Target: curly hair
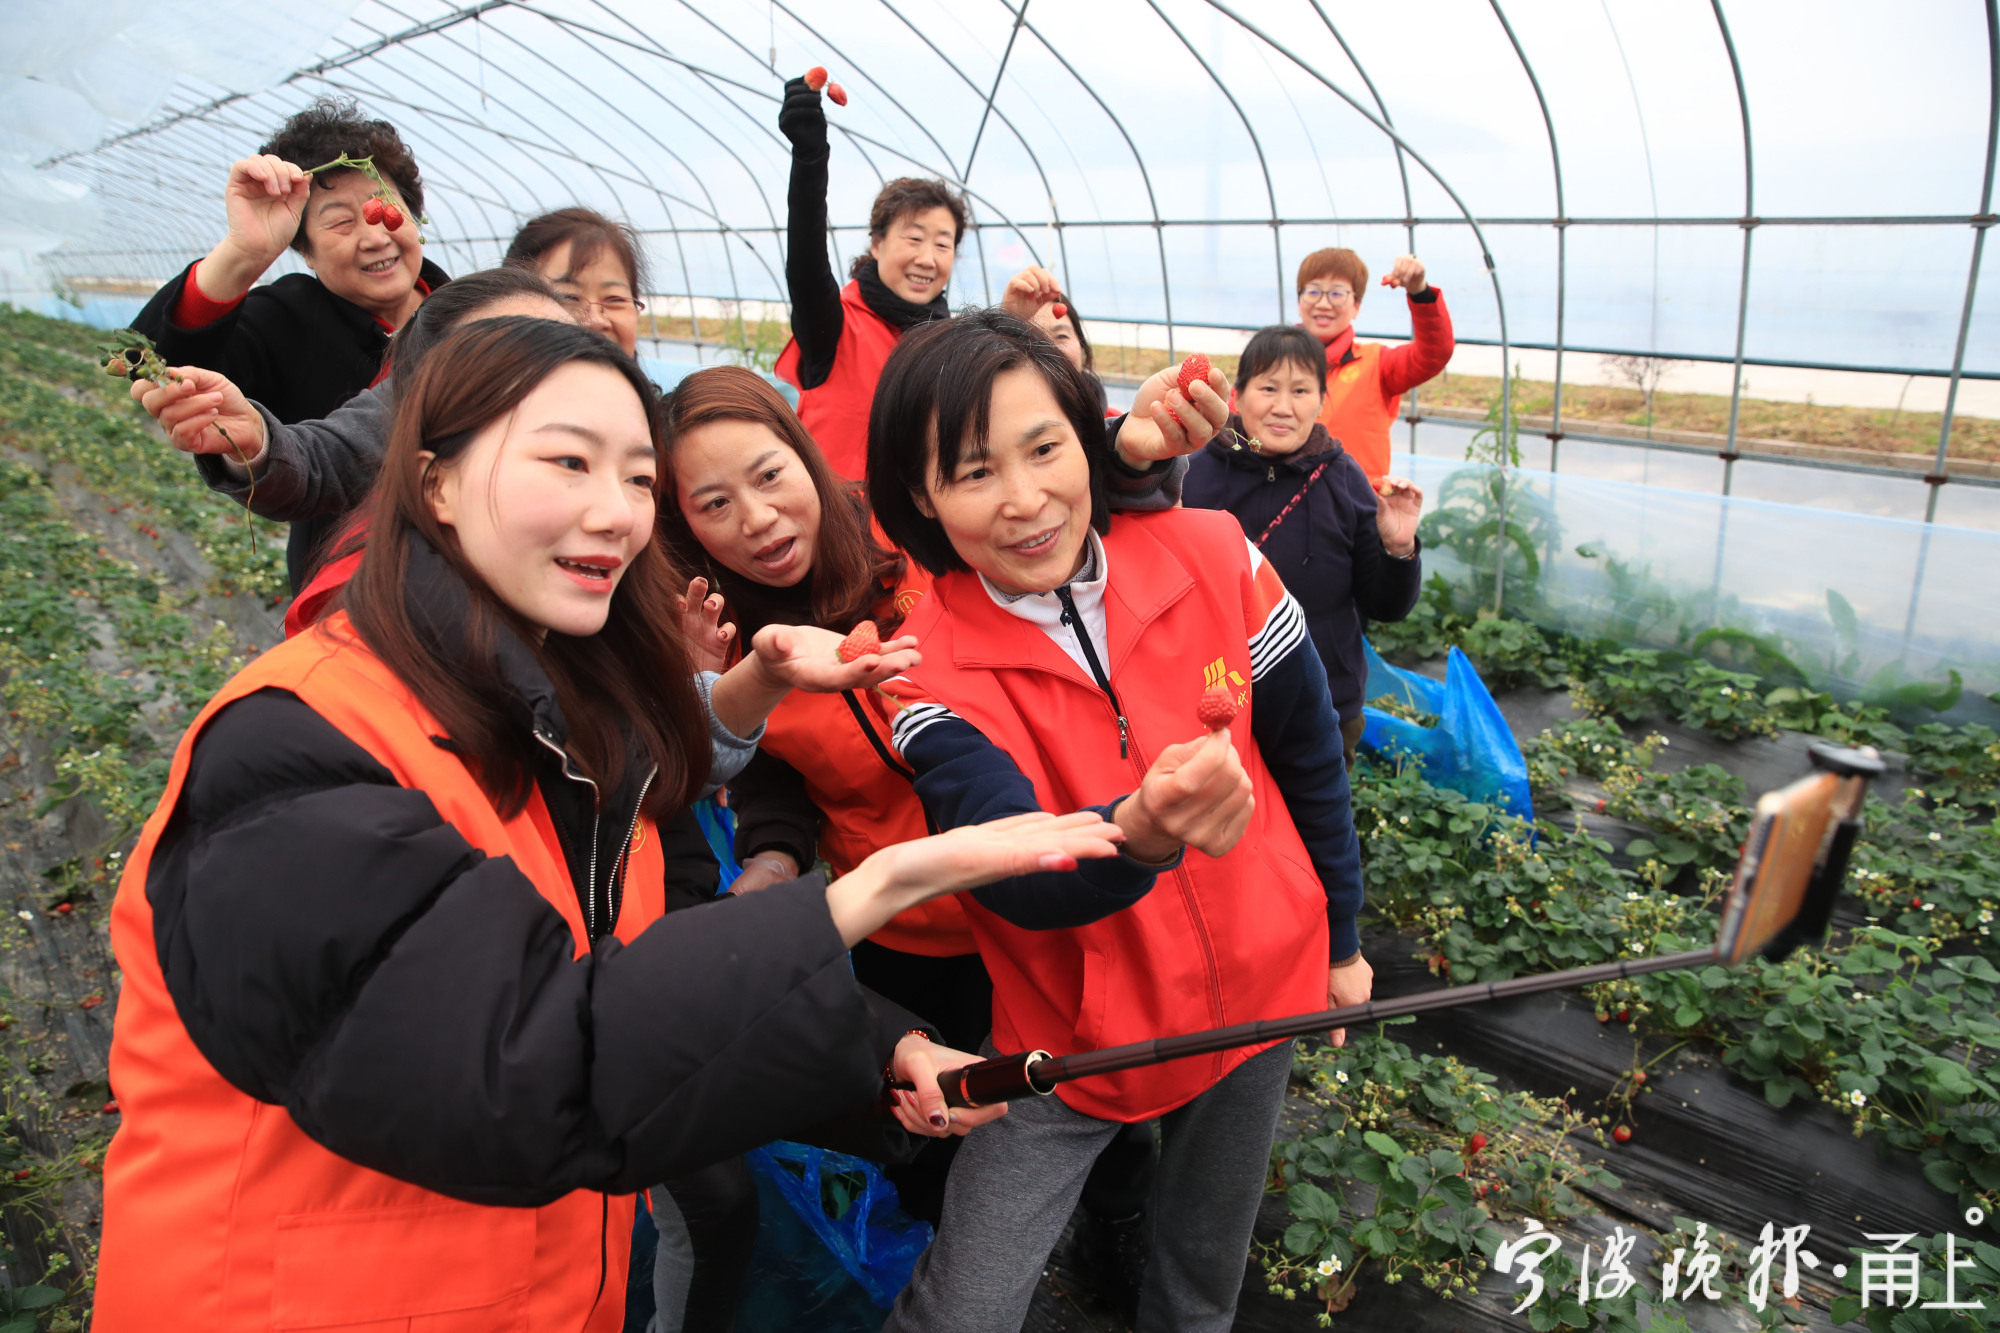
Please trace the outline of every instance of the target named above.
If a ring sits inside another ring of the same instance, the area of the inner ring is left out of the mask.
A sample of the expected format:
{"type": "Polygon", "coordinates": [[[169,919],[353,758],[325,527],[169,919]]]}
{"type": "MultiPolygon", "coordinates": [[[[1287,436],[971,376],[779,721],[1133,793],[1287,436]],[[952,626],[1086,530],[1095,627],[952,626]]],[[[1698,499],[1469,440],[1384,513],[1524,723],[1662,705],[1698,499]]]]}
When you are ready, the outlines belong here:
{"type": "MultiPolygon", "coordinates": [[[[423,185],[415,159],[391,123],[362,117],[355,101],[322,97],[288,119],[272,138],[259,148],[260,153],[273,155],[307,170],[346,154],[352,157],[372,157],[376,169],[393,185],[413,218],[424,216],[423,185]]],[[[291,242],[291,249],[310,256],[310,238],[302,226],[291,242]]],[[[329,188],[347,169],[319,173],[314,179],[316,188],[329,188]]]]}
{"type": "MultiPolygon", "coordinates": [[[[940,207],[950,212],[954,222],[954,244],[961,240],[970,223],[969,212],[963,195],[938,178],[903,177],[889,181],[884,185],[871,206],[869,222],[870,242],[882,240],[899,219],[918,215],[940,207]]],[[[862,269],[870,260],[870,255],[865,252],[853,259],[850,269],[850,277],[858,277],[862,269]]]]}

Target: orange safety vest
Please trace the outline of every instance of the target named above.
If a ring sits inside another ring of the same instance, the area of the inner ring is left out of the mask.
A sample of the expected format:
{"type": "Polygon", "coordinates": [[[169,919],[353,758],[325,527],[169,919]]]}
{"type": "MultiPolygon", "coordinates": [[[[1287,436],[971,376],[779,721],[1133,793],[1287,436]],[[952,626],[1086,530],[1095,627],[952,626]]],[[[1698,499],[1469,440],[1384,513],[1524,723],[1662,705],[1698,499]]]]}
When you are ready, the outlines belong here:
{"type": "MultiPolygon", "coordinates": [[[[850,872],[862,859],[882,848],[932,833],[923,806],[876,710],[851,693],[827,694],[793,691],[772,711],[759,747],[797,770],[822,818],[818,849],[837,876],[850,872]]],[[[977,947],[958,894],[947,894],[904,910],[868,938],[892,950],[934,957],[974,954],[977,947]]],[[[905,621],[930,587],[930,577],[912,561],[906,563],[904,580],[892,598],[905,621]]]]}
{"type": "Polygon", "coordinates": [[[1357,462],[1372,483],[1389,473],[1391,458],[1391,432],[1400,412],[1402,395],[1384,396],[1381,377],[1383,344],[1352,342],[1353,359],[1342,365],[1329,364],[1326,396],[1318,419],[1357,462]]]}
{"type": "Polygon", "coordinates": [[[869,420],[875,390],[887,360],[900,338],[900,332],[866,305],[856,281],[850,281],[842,288],[843,325],[834,361],[826,382],[807,390],[798,384],[799,347],[795,339],[788,343],[776,363],[775,374],[801,389],[797,415],[837,475],[848,480],[865,479],[869,420]]]}
{"type": "MultiPolygon", "coordinates": [[[[404,684],[354,638],[344,614],[290,640],[252,662],[225,686],[182,737],[162,800],[145,827],[119,885],[110,933],[123,978],[109,1066],[123,1117],[105,1160],[103,1227],[94,1316],[97,1333],[219,1333],[300,1329],[378,1333],[613,1333],[622,1327],[633,1201],[581,1189],[539,1208],[487,1206],[460,1201],[358,1165],[320,1146],[279,1106],[257,1101],[222,1079],[189,1038],[162,976],[146,885],[150,858],[179,800],[197,736],[220,708],[265,686],[291,691],[410,788],[425,791],[444,820],[489,857],[508,857],[568,922],[579,959],[589,952],[587,932],[557,835],[539,791],[513,819],[502,818],[463,763],[428,739],[441,731],[404,684]]],[[[663,865],[656,829],[642,820],[634,836],[617,937],[628,942],[663,914],[663,865]]]]}

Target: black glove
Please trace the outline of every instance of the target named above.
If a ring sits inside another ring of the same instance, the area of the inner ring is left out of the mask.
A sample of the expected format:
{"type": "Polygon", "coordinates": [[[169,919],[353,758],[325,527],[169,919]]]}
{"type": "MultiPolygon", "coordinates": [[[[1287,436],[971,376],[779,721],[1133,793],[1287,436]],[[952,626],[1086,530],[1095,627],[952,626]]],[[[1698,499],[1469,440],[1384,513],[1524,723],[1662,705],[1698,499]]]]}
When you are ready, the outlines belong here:
{"type": "Polygon", "coordinates": [[[801,76],[787,81],[778,121],[779,128],[796,149],[826,151],[828,144],[827,124],[821,93],[809,88],[801,76]]]}

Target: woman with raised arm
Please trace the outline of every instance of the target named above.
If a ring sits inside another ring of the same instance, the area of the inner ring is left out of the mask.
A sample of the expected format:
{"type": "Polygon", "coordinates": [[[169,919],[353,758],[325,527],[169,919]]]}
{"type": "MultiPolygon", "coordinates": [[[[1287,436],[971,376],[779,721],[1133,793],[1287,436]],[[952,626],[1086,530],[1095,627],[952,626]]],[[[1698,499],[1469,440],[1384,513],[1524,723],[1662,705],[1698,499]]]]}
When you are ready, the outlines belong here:
{"type": "Polygon", "coordinates": [[[788,202],[787,283],[793,335],[777,362],[777,374],[800,390],[798,415],[838,476],[852,481],[864,475],[869,407],[882,366],[902,333],[925,322],[949,318],[946,290],[968,218],[964,197],[940,179],[904,177],[884,184],[869,211],[869,250],[854,259],[846,285],[836,282],[827,252],[829,140],[822,92],[799,77],[786,82],[778,126],[793,146],[788,202]]]}
{"type": "MultiPolygon", "coordinates": [[[[220,373],[286,423],[323,418],[382,375],[388,343],[431,291],[448,281],[444,272],[423,258],[423,187],[417,164],[391,124],[362,117],[353,103],[322,98],[289,119],[257,155],[232,164],[224,194],[229,229],[211,251],[158,291],[134,322],[170,365],[197,365],[220,373]],[[256,285],[289,246],[312,271],[256,285]],[[342,167],[307,173],[343,157],[371,159],[381,184],[360,170],[342,167]],[[393,215],[370,201],[385,199],[395,206],[393,215]]],[[[295,521],[286,554],[292,587],[301,587],[318,546],[333,530],[333,520],[295,521]]]]}
{"type": "MultiPolygon", "coordinates": [[[[853,982],[845,949],[916,903],[1022,869],[1111,854],[1118,833],[1092,818],[1005,822],[884,850],[830,887],[810,878],[660,919],[665,877],[654,820],[686,804],[707,768],[707,727],[678,633],[674,573],[653,532],[659,434],[650,384],[610,342],[566,324],[517,316],[460,329],[402,390],[362,566],[339,612],[245,667],[191,725],[119,887],[111,930],[123,978],[109,1073],[125,1113],[108,1155],[95,1327],[106,1332],[375,1326],[586,1331],[619,1329],[633,1190],[688,1167],[876,1105],[885,1068],[918,1088],[894,1113],[910,1133],[950,1132],[988,1117],[945,1112],[934,1074],[968,1057],[936,1046],[853,982]]],[[[782,628],[759,638],[758,651],[804,672],[833,670],[831,635],[782,628]]],[[[863,682],[885,667],[880,657],[851,664],[863,682]]]]}
{"type": "Polygon", "coordinates": [[[1322,345],[1328,381],[1319,420],[1356,461],[1370,482],[1389,474],[1391,462],[1391,436],[1403,394],[1441,373],[1456,348],[1451,321],[1440,291],[1427,283],[1425,266],[1413,255],[1398,256],[1380,284],[1405,290],[1414,339],[1409,344],[1393,347],[1356,340],[1353,326],[1368,288],[1369,270],[1355,251],[1341,247],[1315,251],[1302,260],[1296,280],[1300,326],[1322,345]]]}

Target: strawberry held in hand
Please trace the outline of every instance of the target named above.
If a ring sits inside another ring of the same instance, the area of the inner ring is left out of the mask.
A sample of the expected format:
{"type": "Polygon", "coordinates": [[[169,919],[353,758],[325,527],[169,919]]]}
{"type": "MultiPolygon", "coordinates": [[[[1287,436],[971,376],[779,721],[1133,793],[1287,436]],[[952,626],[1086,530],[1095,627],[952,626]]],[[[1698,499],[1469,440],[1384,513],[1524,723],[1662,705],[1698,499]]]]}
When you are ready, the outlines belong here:
{"type": "Polygon", "coordinates": [[[851,663],[865,656],[880,654],[882,647],[877,626],[873,620],[864,620],[837,646],[837,654],[842,664],[851,663]]]}
{"type": "Polygon", "coordinates": [[[1239,711],[1233,695],[1226,687],[1217,685],[1206,690],[1198,701],[1196,709],[1197,719],[1212,732],[1221,731],[1232,723],[1239,711]]]}
{"type": "Polygon", "coordinates": [[[816,92],[820,91],[826,86],[829,76],[828,70],[822,66],[814,66],[804,73],[804,82],[809,89],[816,92]]]}
{"type": "MultiPolygon", "coordinates": [[[[1195,353],[1184,359],[1180,365],[1177,377],[1177,385],[1182,395],[1192,402],[1190,389],[1197,382],[1206,383],[1213,367],[1205,354],[1195,353]]],[[[1169,414],[1177,425],[1185,426],[1176,412],[1169,408],[1169,414]]]]}
{"type": "Polygon", "coordinates": [[[826,88],[826,95],[835,105],[844,107],[847,103],[848,98],[843,86],[836,82],[830,82],[826,88]]]}

